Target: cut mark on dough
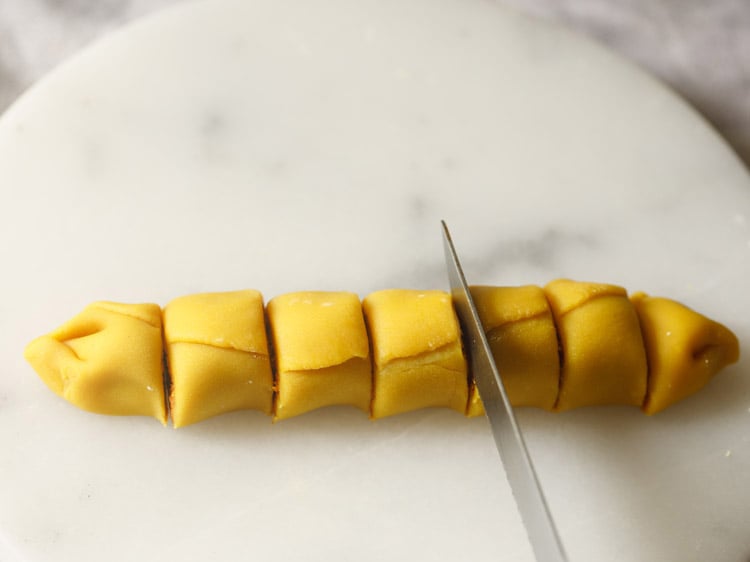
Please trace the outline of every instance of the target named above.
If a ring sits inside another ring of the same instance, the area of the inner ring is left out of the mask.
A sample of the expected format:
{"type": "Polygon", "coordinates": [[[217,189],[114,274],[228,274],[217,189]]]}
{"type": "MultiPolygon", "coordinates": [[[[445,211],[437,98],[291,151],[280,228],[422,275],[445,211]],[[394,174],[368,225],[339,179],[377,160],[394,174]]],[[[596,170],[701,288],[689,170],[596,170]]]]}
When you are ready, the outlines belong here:
{"type": "MultiPolygon", "coordinates": [[[[167,420],[171,419],[172,407],[172,379],[169,367],[165,343],[166,339],[162,329],[162,358],[163,372],[162,376],[164,393],[164,403],[167,420]]],[[[175,421],[172,418],[173,426],[175,421]]]]}
{"type": "Polygon", "coordinates": [[[271,328],[267,307],[264,307],[263,319],[268,349],[268,354],[272,378],[272,395],[271,414],[273,422],[277,419],[278,397],[279,384],[278,377],[278,372],[276,348],[276,343],[273,336],[273,332],[271,328]]]}
{"type": "Polygon", "coordinates": [[[370,358],[370,400],[368,408],[368,416],[370,420],[373,420],[373,405],[374,407],[376,389],[375,382],[375,373],[376,369],[372,333],[371,335],[370,324],[364,306],[361,306],[368,345],[368,354],[370,358]]]}
{"type": "MultiPolygon", "coordinates": [[[[562,339],[561,332],[554,314],[551,314],[551,318],[555,332],[557,341],[558,353],[558,364],[559,370],[557,395],[552,410],[556,411],[558,408],[562,392],[564,380],[564,375],[565,357],[562,339]]],[[[551,304],[545,292],[544,296],[547,301],[551,310],[551,304]]]]}
{"type": "MultiPolygon", "coordinates": [[[[646,340],[644,334],[644,327],[638,307],[634,307],[638,322],[641,339],[644,344],[643,348],[646,361],[646,377],[645,394],[641,406],[641,410],[645,412],[648,408],[650,401],[650,393],[652,382],[652,358],[649,353],[649,349],[647,345],[645,345],[646,340]]],[[[671,337],[672,332],[668,331],[665,336],[671,337]]]]}

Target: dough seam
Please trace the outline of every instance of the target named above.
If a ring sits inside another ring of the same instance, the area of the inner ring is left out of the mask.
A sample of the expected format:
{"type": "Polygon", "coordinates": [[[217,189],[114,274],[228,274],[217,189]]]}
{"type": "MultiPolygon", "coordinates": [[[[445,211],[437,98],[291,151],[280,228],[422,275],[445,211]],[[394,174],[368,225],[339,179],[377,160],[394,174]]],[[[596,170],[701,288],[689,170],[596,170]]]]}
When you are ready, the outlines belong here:
{"type": "MultiPolygon", "coordinates": [[[[450,342],[448,343],[433,349],[428,350],[406,357],[399,357],[391,359],[379,365],[379,369],[382,370],[389,368],[394,365],[407,362],[411,362],[417,359],[422,359],[434,354],[441,354],[446,350],[455,344],[455,342],[450,342]]],[[[461,372],[462,369],[456,369],[445,367],[442,368],[454,372],[461,372]]],[[[431,361],[424,364],[428,365],[434,365],[436,361],[431,361]]],[[[466,357],[465,351],[463,348],[463,341],[462,343],[462,353],[465,359],[466,357]]],[[[373,365],[376,363],[373,360],[373,365]]]]}
{"type": "Polygon", "coordinates": [[[161,319],[163,316],[163,308],[161,308],[160,323],[153,323],[139,316],[126,313],[120,310],[117,310],[108,306],[103,302],[97,302],[90,305],[93,308],[106,312],[134,319],[142,322],[156,329],[163,330],[161,319]]]}
{"type": "MultiPolygon", "coordinates": [[[[505,320],[501,322],[495,324],[484,326],[485,331],[488,336],[494,331],[505,326],[517,323],[540,319],[546,316],[551,313],[551,309],[540,311],[529,316],[525,316],[521,318],[517,318],[505,320]]],[[[463,333],[462,336],[463,339],[463,333]]]]}
{"type": "Polygon", "coordinates": [[[194,340],[182,339],[168,341],[167,345],[180,344],[185,344],[196,345],[223,350],[229,350],[247,354],[255,358],[265,358],[270,356],[266,354],[239,348],[232,346],[227,346],[194,340]]]}

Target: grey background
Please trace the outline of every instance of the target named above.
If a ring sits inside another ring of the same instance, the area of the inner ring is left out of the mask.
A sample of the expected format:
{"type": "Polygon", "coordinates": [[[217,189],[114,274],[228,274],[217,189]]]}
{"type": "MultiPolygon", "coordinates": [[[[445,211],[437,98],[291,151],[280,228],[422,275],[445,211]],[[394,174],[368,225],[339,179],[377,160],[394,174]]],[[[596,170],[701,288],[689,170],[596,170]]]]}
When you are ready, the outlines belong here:
{"type": "MultiPolygon", "coordinates": [[[[662,79],[700,111],[722,134],[746,163],[750,165],[750,0],[501,0],[524,12],[563,24],[599,41],[662,79]]],[[[136,18],[185,0],[0,0],[0,113],[4,111],[23,91],[59,63],[97,38],[136,18]]]]}

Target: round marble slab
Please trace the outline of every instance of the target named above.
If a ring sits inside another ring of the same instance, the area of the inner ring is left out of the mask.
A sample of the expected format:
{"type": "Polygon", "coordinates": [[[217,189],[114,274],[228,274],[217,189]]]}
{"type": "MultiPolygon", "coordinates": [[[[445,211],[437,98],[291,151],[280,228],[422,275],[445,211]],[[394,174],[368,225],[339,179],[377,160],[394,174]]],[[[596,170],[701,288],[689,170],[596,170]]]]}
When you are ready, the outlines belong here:
{"type": "MultiPolygon", "coordinates": [[[[533,560],[485,420],[468,420],[450,411],[426,410],[372,423],[352,408],[330,408],[276,424],[257,412],[239,412],[176,431],[148,419],[112,418],[83,413],[51,394],[22,359],[23,346],[96,299],[165,302],[184,293],[253,287],[268,297],[298,289],[347,289],[363,294],[384,287],[446,288],[439,219],[447,219],[471,282],[493,284],[543,283],[558,276],[611,282],[679,299],[730,326],[745,343],[750,336],[747,280],[750,275],[750,177],[731,151],[689,107],[643,73],[578,37],[482,1],[240,0],[185,4],[118,32],[64,65],[25,95],[0,121],[0,223],[3,288],[0,395],[0,555],[2,561],[263,560],[533,560]]],[[[651,419],[633,408],[590,408],[559,415],[521,409],[519,418],[571,560],[646,561],[735,561],[750,556],[750,379],[744,358],[697,395],[651,419]]]]}

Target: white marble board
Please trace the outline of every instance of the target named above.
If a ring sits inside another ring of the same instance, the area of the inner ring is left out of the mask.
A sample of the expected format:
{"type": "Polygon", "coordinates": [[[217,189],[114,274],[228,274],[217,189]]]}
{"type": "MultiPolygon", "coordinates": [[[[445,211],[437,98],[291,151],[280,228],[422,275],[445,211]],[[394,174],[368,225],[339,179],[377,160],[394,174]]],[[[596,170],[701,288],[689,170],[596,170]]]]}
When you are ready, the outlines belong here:
{"type": "MultiPolygon", "coordinates": [[[[69,61],[32,89],[0,121],[0,326],[0,558],[3,562],[175,560],[533,560],[485,421],[438,410],[420,411],[372,423],[354,408],[330,408],[276,424],[255,411],[232,414],[176,431],[148,419],[102,417],[78,411],[49,392],[22,359],[23,345],[97,299],[165,302],[184,293],[253,287],[268,297],[298,289],[347,289],[362,294],[385,287],[446,288],[438,219],[448,220],[471,282],[495,284],[543,283],[559,276],[604,281],[679,299],[732,327],[745,344],[750,336],[746,280],[750,272],[750,177],[722,140],[683,102],[642,72],[576,36],[479,0],[360,0],[251,0],[190,3],[165,12],[112,35],[69,61]]],[[[557,415],[525,409],[518,414],[571,560],[731,562],[750,557],[750,378],[744,358],[696,396],[651,419],[632,408],[593,408],[557,415]]]]}

